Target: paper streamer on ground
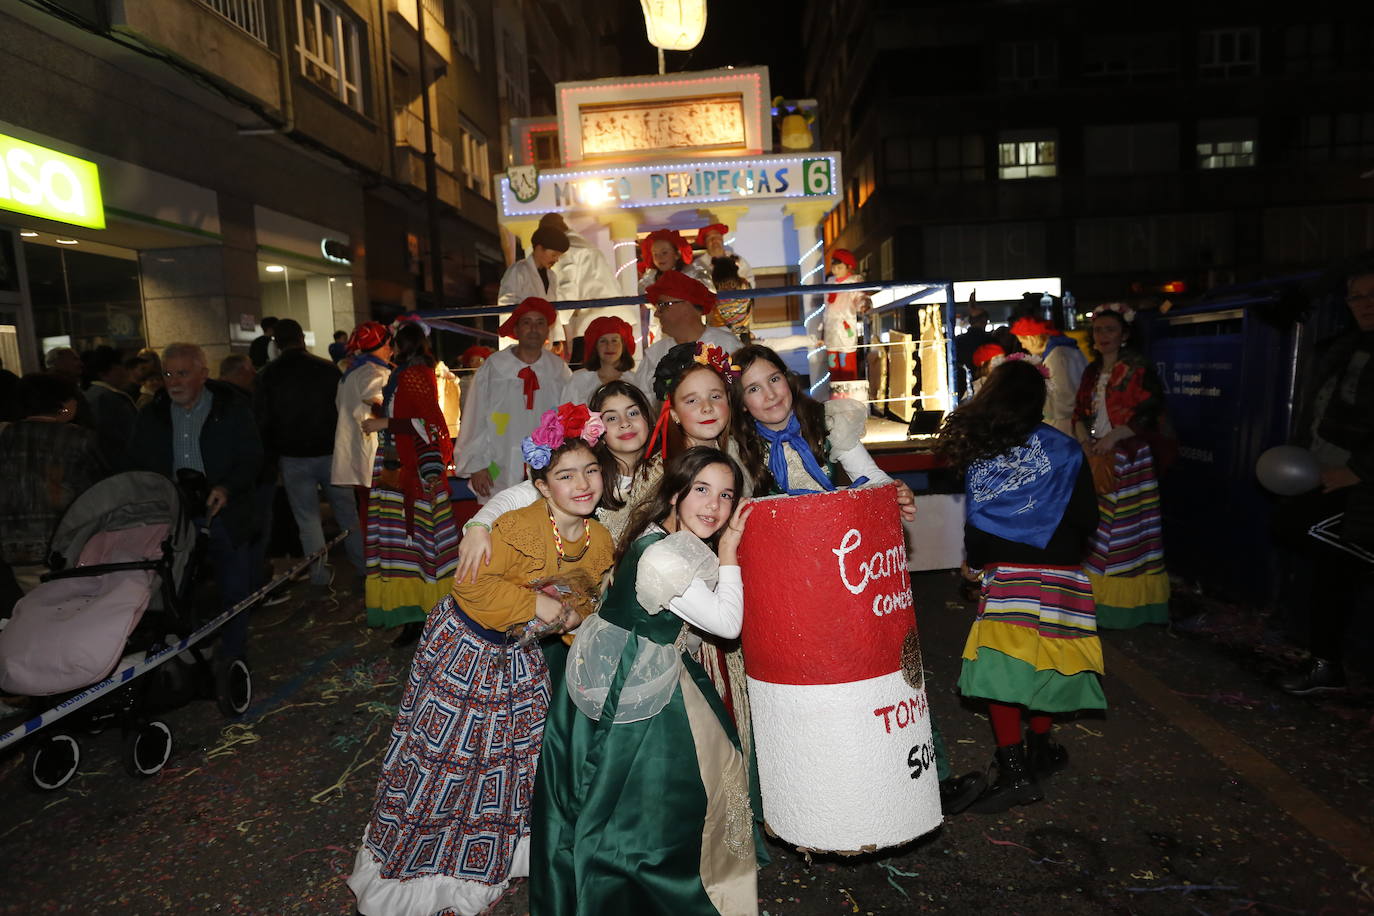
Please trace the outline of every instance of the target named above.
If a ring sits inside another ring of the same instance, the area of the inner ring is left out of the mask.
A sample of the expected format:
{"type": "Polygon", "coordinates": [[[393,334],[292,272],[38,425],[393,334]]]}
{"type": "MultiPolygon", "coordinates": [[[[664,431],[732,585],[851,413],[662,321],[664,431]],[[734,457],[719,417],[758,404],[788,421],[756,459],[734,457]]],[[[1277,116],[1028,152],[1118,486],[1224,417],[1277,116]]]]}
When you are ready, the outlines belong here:
{"type": "Polygon", "coordinates": [[[875,488],[759,500],[748,522],[739,554],[745,589],[745,617],[742,637],[765,822],[785,842],[813,850],[856,852],[902,844],[936,828],[942,821],[926,693],[921,676],[911,589],[894,484],[875,488]],[[904,643],[908,664],[903,672],[904,643]]]}

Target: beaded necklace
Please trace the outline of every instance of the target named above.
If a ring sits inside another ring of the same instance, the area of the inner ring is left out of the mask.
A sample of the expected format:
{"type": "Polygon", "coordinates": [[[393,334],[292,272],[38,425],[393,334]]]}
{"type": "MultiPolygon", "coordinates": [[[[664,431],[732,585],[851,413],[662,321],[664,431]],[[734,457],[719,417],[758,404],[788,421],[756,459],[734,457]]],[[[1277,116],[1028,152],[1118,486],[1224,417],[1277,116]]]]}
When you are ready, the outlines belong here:
{"type": "Polygon", "coordinates": [[[584,522],[585,533],[581,552],[574,556],[570,556],[564,552],[563,540],[551,510],[548,515],[552,530],[556,549],[560,560],[571,562],[579,560],[584,556],[590,544],[591,536],[590,523],[584,522]]]}

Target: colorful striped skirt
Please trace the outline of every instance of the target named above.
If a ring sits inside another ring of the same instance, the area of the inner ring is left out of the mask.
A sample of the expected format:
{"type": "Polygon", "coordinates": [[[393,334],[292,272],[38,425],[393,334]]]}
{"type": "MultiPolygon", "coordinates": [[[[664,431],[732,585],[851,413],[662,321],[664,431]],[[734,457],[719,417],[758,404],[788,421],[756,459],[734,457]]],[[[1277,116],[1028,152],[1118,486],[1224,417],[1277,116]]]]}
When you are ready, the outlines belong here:
{"type": "Polygon", "coordinates": [[[967,638],[958,686],[963,695],[1023,706],[1037,712],[1053,713],[1107,707],[1099,678],[1104,671],[1101,645],[1097,636],[1093,595],[1088,577],[1081,569],[998,566],[985,570],[979,612],[967,638]]]}
{"type": "Polygon", "coordinates": [[[1102,628],[1121,629],[1148,623],[1168,624],[1169,581],[1164,565],[1160,503],[1152,452],[1143,442],[1131,457],[1124,448],[1116,450],[1114,466],[1118,483],[1115,492],[1099,495],[1099,526],[1090,540],[1085,566],[1092,582],[1099,624],[1102,628]]]}
{"type": "Polygon", "coordinates": [[[368,625],[390,627],[425,619],[426,612],[449,593],[458,559],[459,531],[454,521],[447,490],[439,487],[432,500],[416,499],[408,508],[403,493],[374,486],[369,497],[365,535],[366,578],[365,597],[368,625]]]}
{"type": "Polygon", "coordinates": [[[443,911],[472,914],[485,909],[500,896],[510,878],[528,874],[531,805],[550,694],[548,670],[538,645],[515,649],[502,634],[487,630],[468,618],[448,596],[431,613],[415,655],[383,765],[370,821],[349,882],[363,914],[435,913],[443,911]]]}

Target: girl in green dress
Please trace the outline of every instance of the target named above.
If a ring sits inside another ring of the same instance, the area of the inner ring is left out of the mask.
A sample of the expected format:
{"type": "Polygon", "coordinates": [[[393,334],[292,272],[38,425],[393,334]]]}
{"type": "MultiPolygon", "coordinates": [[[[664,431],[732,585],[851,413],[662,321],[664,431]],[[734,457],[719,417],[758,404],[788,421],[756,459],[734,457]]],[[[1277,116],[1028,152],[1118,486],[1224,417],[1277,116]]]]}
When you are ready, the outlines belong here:
{"type": "Polygon", "coordinates": [[[531,908],[542,916],[600,913],[669,914],[681,916],[756,914],[757,851],[744,761],[734,727],[708,676],[692,655],[692,628],[728,638],[739,635],[743,593],[736,552],[749,510],[735,511],[742,476],[739,467],[720,450],[695,446],[669,462],[655,495],[632,517],[613,579],[596,614],[584,623],[570,650],[562,683],[554,685],[536,791],[531,866],[531,908]]]}

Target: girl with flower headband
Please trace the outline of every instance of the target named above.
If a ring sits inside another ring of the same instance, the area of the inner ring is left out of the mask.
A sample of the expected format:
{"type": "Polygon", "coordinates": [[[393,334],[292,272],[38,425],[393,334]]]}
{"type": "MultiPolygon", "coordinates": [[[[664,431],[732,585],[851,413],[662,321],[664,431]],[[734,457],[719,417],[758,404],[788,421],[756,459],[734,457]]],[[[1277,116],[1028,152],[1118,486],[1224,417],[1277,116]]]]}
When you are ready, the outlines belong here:
{"type": "Polygon", "coordinates": [[[1116,629],[1168,622],[1169,581],[1163,558],[1162,526],[1156,463],[1162,455],[1170,458],[1177,442],[1159,432],[1165,427],[1163,390],[1155,370],[1142,355],[1129,348],[1131,310],[1126,305],[1101,305],[1090,320],[1096,359],[1086,368],[1077,391],[1073,430],[1089,457],[1098,491],[1100,523],[1091,540],[1086,564],[1097,602],[1099,626],[1116,629]]]}
{"type": "Polygon", "coordinates": [[[747,758],[710,679],[689,649],[693,633],[702,631],[733,639],[743,623],[743,589],[736,552],[750,509],[737,507],[742,480],[738,465],[717,449],[694,447],[668,462],[659,487],[633,517],[614,576],[596,615],[582,626],[571,646],[565,675],[551,702],[534,804],[530,911],[547,916],[624,913],[684,916],[741,916],[758,912],[756,874],[762,851],[748,799],[747,758]]]}
{"type": "Polygon", "coordinates": [[[739,370],[731,355],[715,344],[699,341],[673,346],[655,367],[652,382],[653,395],[662,403],[648,449],[668,460],[690,447],[711,446],[737,457],[731,438],[732,408],[730,387],[738,378],[739,370]]]}
{"type": "Polygon", "coordinates": [[[980,391],[947,417],[941,430],[938,449],[965,477],[967,576],[982,582],[979,612],[966,641],[958,687],[965,697],[986,700],[996,743],[997,778],[970,807],[977,813],[994,813],[1043,799],[1040,781],[1067,765],[1068,752],[1051,738],[1052,714],[1107,707],[1100,683],[1104,660],[1096,628],[1093,588],[1083,567],[1085,541],[1097,525],[1097,502],[1088,465],[1077,441],[1041,420],[1047,382],[1032,362],[1010,358],[991,373],[980,391]],[[1029,730],[1022,742],[1022,715],[1028,715],[1029,730]]]}
{"type": "Polygon", "coordinates": [[[550,663],[560,677],[561,642],[546,657],[534,638],[549,633],[568,633],[590,614],[600,578],[611,567],[613,551],[609,533],[590,517],[603,492],[602,463],[592,450],[605,431],[600,417],[581,405],[565,404],[544,413],[537,428],[521,443],[531,478],[542,500],[498,519],[492,533],[492,559],[472,583],[459,582],[428,616],[384,760],[371,818],[348,883],[364,916],[448,912],[472,916],[494,903],[512,878],[528,874],[530,807],[550,693],[550,663]]]}
{"type": "MultiPolygon", "coordinates": [[[[624,380],[616,380],[597,389],[591,397],[591,409],[599,413],[607,431],[594,450],[603,458],[603,477],[608,483],[603,489],[602,499],[596,510],[597,519],[608,529],[614,542],[618,544],[631,511],[657,483],[662,470],[661,460],[646,460],[646,445],[649,439],[651,410],[642,390],[624,380]]],[[[540,494],[530,480],[498,492],[464,525],[456,579],[460,582],[473,577],[491,559],[491,528],[503,514],[520,509],[539,500],[540,494]]]]}

